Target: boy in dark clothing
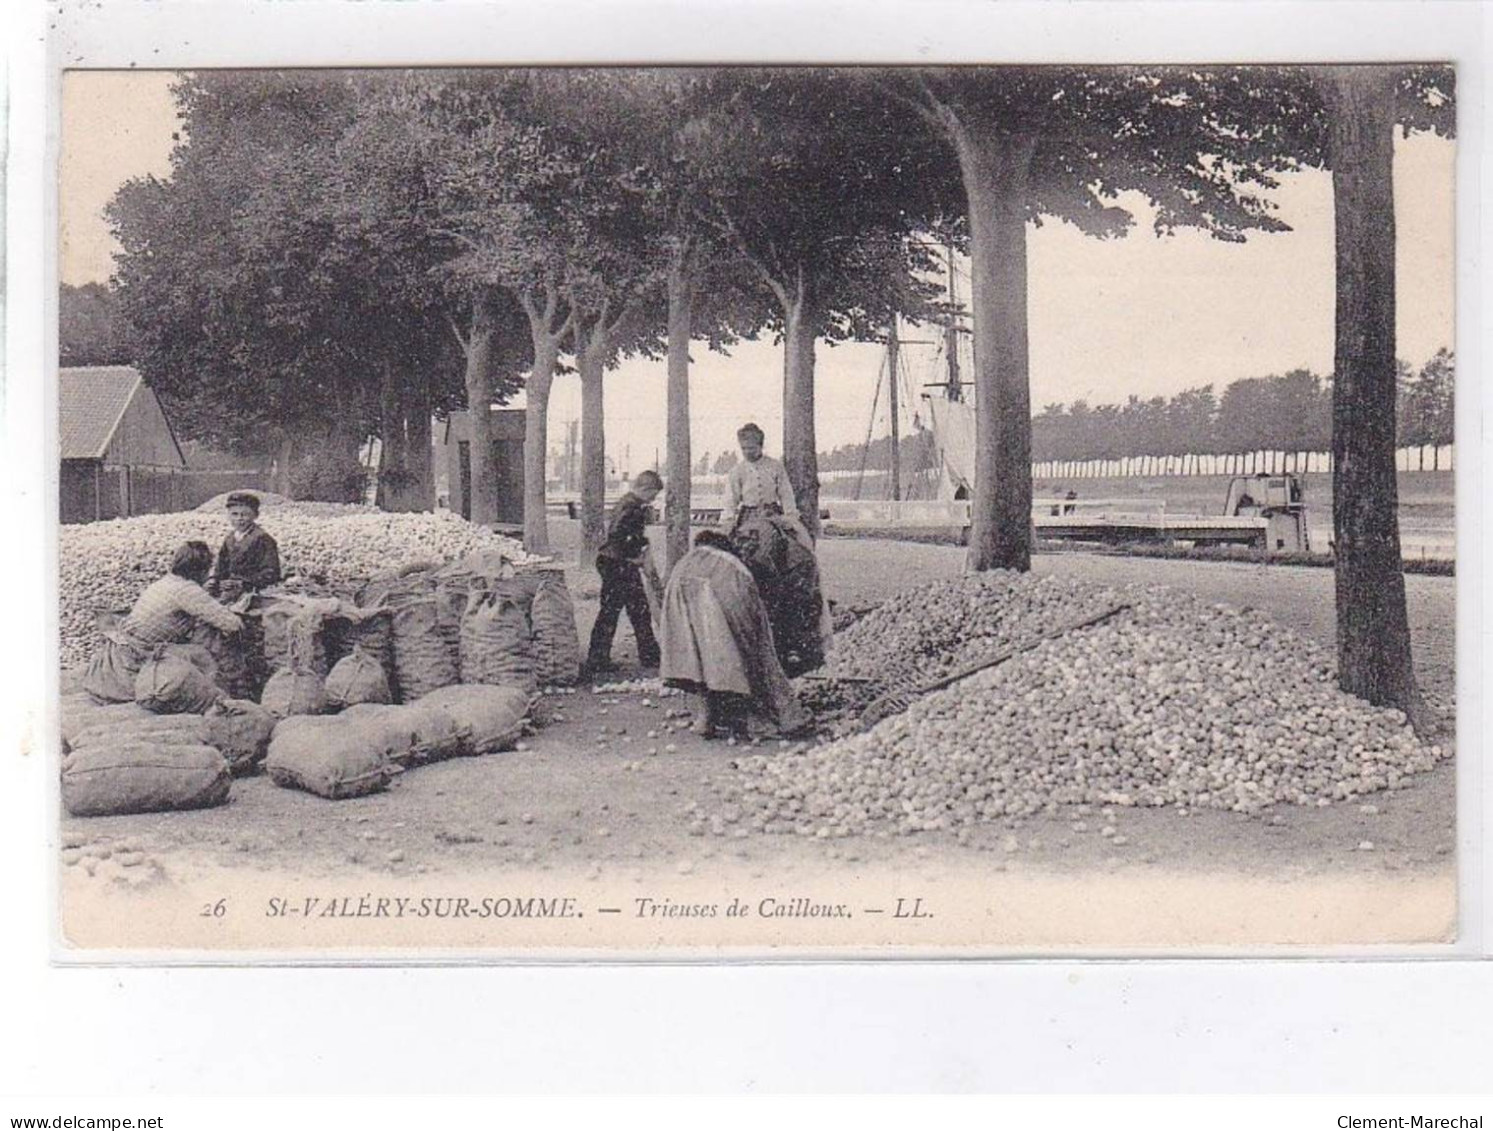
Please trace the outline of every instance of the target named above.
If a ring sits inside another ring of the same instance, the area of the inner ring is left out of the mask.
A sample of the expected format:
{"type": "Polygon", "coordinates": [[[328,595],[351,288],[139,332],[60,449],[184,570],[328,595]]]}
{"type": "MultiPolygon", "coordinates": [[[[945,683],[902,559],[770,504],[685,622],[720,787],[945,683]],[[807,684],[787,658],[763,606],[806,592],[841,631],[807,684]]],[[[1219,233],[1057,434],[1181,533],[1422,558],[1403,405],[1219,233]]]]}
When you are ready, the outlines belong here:
{"type": "Polygon", "coordinates": [[[586,667],[588,674],[613,670],[610,651],[621,612],[625,609],[635,634],[640,664],[645,668],[657,668],[660,661],[660,649],[653,631],[642,569],[649,549],[645,528],[649,506],[663,489],[663,481],[655,471],[647,470],[635,477],[632,490],[623,496],[615,506],[605,540],[598,552],[596,566],[601,579],[600,610],[592,630],[586,667]]]}
{"type": "Polygon", "coordinates": [[[234,493],[228,498],[227,511],[233,529],[225,539],[218,553],[209,589],[223,597],[235,599],[244,592],[253,592],[275,584],[282,579],[277,542],[257,524],[260,504],[257,496],[247,493],[234,493]]]}

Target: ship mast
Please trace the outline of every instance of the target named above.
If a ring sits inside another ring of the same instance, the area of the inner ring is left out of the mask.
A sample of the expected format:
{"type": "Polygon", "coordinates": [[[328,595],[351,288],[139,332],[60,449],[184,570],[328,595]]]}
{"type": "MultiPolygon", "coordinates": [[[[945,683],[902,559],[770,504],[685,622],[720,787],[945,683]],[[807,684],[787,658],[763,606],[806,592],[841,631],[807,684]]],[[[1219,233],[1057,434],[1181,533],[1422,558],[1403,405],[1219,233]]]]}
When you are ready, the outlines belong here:
{"type": "Polygon", "coordinates": [[[953,242],[946,243],[946,257],[948,276],[949,313],[944,325],[944,348],[948,373],[947,382],[947,399],[957,401],[962,399],[962,386],[958,355],[958,331],[955,312],[958,302],[953,242]]]}

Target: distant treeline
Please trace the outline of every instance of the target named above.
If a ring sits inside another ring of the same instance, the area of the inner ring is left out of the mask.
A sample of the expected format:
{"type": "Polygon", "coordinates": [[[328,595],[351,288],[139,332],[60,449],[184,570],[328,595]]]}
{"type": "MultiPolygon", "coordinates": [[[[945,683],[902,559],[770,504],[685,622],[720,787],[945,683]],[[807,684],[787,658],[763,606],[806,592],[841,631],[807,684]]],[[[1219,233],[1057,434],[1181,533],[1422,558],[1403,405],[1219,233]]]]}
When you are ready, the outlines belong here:
{"type": "MultiPolygon", "coordinates": [[[[1217,395],[1211,385],[1186,390],[1172,397],[1144,399],[1132,396],[1124,404],[1051,403],[1033,417],[1032,462],[1081,461],[1147,456],[1226,455],[1265,451],[1324,452],[1331,450],[1331,380],[1302,368],[1281,375],[1236,380],[1217,395]]],[[[1418,370],[1401,360],[1396,422],[1398,447],[1446,445],[1454,442],[1454,354],[1443,348],[1418,370]]],[[[819,455],[821,471],[881,470],[889,466],[890,438],[884,436],[865,444],[846,445],[819,455]]],[[[933,457],[933,435],[923,429],[902,437],[901,462],[908,473],[928,465],[933,457]]],[[[707,470],[723,473],[735,459],[734,451],[716,458],[707,470]]]]}
{"type": "MultiPolygon", "coordinates": [[[[1331,381],[1303,368],[1282,375],[1235,380],[1217,397],[1211,385],[1186,390],[1170,398],[1130,399],[1125,403],[1092,406],[1081,400],[1068,405],[1048,404],[1033,418],[1033,457],[1034,461],[1121,458],[1146,455],[1229,454],[1266,450],[1322,453],[1331,449],[1331,381]]],[[[1401,360],[1396,426],[1398,446],[1446,445],[1454,439],[1454,355],[1444,348],[1417,371],[1401,360]]]]}

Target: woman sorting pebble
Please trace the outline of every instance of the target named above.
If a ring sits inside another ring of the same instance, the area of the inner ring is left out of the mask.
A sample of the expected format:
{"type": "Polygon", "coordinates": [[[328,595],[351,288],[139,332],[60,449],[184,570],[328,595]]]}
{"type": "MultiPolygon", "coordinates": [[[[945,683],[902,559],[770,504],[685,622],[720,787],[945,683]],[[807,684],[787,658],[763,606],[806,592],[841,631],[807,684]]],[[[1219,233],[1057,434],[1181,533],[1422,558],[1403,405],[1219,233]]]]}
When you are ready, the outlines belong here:
{"type": "Polygon", "coordinates": [[[243,628],[241,618],[217,602],[204,587],[213,565],[213,553],[204,541],[188,541],[176,550],[169,573],[149,585],[136,601],[130,613],[114,629],[103,632],[104,645],[93,655],[83,681],[83,689],[95,698],[107,702],[127,702],[135,700],[135,680],[153,648],[160,645],[189,643],[199,622],[225,633],[234,633],[243,628]]]}
{"type": "Polygon", "coordinates": [[[661,613],[662,656],[661,675],[666,684],[704,696],[705,713],[694,730],[709,739],[724,732],[734,737],[749,737],[749,717],[754,713],[768,719],[784,737],[802,733],[810,724],[810,718],[797,699],[776,655],[768,613],[751,573],[734,552],[731,541],[720,532],[706,530],[697,535],[692,549],[676,564],[669,577],[661,613]]]}

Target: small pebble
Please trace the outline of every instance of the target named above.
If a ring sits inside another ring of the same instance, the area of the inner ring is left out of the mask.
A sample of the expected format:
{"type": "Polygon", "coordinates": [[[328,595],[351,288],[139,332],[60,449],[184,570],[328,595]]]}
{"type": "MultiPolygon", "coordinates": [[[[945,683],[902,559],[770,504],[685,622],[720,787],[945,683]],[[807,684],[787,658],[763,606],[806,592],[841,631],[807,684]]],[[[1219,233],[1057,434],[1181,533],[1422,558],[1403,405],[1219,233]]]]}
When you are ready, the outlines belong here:
{"type": "Polygon", "coordinates": [[[1364,804],[1359,806],[1359,813],[1367,815],[1377,815],[1380,811],[1378,806],[1373,804],[1364,804]]]}
{"type": "Polygon", "coordinates": [[[404,861],[405,857],[404,851],[400,849],[395,849],[387,853],[386,860],[391,863],[398,863],[404,861]]]}
{"type": "Polygon", "coordinates": [[[1357,849],[1359,851],[1373,851],[1375,847],[1374,842],[1366,840],[1358,842],[1357,849]]]}

